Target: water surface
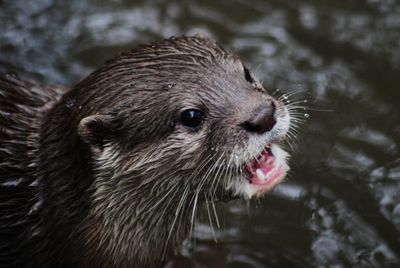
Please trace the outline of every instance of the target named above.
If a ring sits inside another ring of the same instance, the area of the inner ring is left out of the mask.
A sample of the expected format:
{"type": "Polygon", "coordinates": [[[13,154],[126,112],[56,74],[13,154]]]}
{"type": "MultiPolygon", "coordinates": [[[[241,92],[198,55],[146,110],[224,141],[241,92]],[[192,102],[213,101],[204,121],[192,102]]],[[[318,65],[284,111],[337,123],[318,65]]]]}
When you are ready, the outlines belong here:
{"type": "Polygon", "coordinates": [[[24,77],[46,82],[73,85],[107,59],[138,44],[165,37],[202,31],[237,53],[272,92],[278,89],[290,96],[289,101],[299,101],[308,108],[298,110],[306,121],[292,147],[291,172],[289,179],[269,195],[257,202],[237,201],[217,206],[220,229],[213,218],[213,232],[206,213],[199,214],[194,239],[186,241],[179,256],[170,261],[168,267],[400,267],[400,155],[399,151],[400,131],[400,2],[393,0],[337,0],[193,1],[131,1],[125,0],[103,1],[54,1],[48,0],[22,1],[0,0],[0,71],[12,70],[24,77]]]}

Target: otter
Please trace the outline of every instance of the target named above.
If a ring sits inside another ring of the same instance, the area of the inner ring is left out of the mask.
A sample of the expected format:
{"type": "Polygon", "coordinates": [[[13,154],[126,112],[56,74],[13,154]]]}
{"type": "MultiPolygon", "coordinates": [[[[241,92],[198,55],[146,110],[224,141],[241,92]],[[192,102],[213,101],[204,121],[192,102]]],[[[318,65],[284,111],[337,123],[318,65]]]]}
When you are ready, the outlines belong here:
{"type": "Polygon", "coordinates": [[[280,99],[272,97],[236,56],[205,36],[196,35],[171,38],[138,47],[109,61],[73,87],[54,86],[24,80],[13,74],[1,75],[0,83],[0,266],[15,267],[161,267],[189,233],[193,214],[203,202],[238,197],[250,198],[262,195],[281,181],[289,169],[287,163],[288,154],[280,148],[290,128],[290,111],[280,99]]]}

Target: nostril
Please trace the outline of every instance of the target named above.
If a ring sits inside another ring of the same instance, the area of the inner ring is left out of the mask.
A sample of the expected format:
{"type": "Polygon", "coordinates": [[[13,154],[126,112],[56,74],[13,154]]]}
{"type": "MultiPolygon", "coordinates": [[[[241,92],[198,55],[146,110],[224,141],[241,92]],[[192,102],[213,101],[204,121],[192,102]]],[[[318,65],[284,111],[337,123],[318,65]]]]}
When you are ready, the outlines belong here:
{"type": "Polygon", "coordinates": [[[276,123],[275,116],[274,118],[275,110],[275,104],[272,100],[269,104],[265,105],[265,104],[257,108],[251,118],[243,123],[242,126],[244,129],[252,133],[255,133],[262,134],[269,131],[273,128],[276,123]]]}

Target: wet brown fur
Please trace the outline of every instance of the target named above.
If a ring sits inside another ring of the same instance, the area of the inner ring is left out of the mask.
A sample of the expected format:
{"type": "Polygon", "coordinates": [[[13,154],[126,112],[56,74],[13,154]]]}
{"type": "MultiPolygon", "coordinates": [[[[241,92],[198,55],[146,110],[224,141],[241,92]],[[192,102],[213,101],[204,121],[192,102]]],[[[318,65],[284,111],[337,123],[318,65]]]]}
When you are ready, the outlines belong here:
{"type": "Polygon", "coordinates": [[[0,267],[156,267],[161,265],[187,235],[194,202],[199,202],[211,187],[220,187],[222,183],[205,178],[207,171],[217,173],[215,164],[219,158],[226,160],[235,147],[244,148],[250,135],[240,128],[240,123],[250,117],[257,105],[271,98],[255,81],[245,81],[242,62],[207,38],[196,36],[169,39],[137,48],[112,60],[71,89],[52,87],[25,81],[11,75],[0,77],[0,267]],[[200,130],[194,131],[179,123],[180,112],[188,107],[205,110],[206,118],[200,130]]]}

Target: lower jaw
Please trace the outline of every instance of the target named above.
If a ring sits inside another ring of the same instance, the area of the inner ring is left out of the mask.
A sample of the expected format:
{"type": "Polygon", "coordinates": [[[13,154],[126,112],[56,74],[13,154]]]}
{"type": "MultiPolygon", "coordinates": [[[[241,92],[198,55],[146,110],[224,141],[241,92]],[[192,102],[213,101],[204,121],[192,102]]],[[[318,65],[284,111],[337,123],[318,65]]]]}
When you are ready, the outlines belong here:
{"type": "MultiPolygon", "coordinates": [[[[261,183],[257,182],[250,182],[246,180],[245,184],[246,183],[247,183],[249,188],[250,188],[253,195],[260,196],[267,192],[271,190],[283,180],[286,174],[286,172],[280,169],[278,169],[279,174],[275,177],[267,180],[261,183]]],[[[251,197],[253,196],[248,196],[251,197]]]]}
{"type": "Polygon", "coordinates": [[[269,180],[261,184],[250,182],[247,178],[239,177],[233,182],[225,188],[225,193],[229,192],[231,195],[230,199],[241,198],[249,199],[253,198],[257,198],[262,196],[273,189],[279,184],[283,181],[289,168],[284,164],[280,170],[280,175],[269,180]]]}
{"type": "Polygon", "coordinates": [[[230,191],[231,189],[237,196],[241,196],[247,199],[255,197],[259,197],[273,189],[276,186],[284,179],[289,169],[286,160],[288,158],[288,154],[276,145],[272,148],[276,159],[274,169],[276,169],[276,173],[269,178],[265,180],[251,180],[244,178],[240,178],[234,183],[228,187],[230,191]]]}

